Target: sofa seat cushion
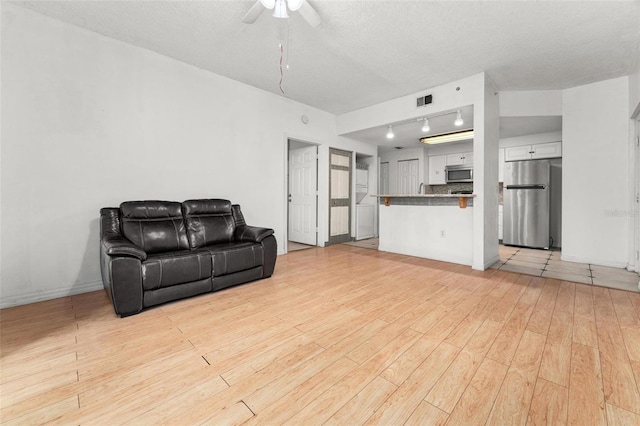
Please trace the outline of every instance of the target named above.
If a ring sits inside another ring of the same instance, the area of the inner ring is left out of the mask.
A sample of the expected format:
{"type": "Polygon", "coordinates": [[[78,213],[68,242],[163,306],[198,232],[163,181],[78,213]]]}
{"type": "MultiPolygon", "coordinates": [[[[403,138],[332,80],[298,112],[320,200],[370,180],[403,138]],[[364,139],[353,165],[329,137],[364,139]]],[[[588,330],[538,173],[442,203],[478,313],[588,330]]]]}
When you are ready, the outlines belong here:
{"type": "Polygon", "coordinates": [[[215,277],[250,269],[258,266],[262,266],[264,257],[262,247],[259,243],[243,242],[239,243],[235,242],[233,243],[223,243],[205,247],[211,254],[212,260],[213,276],[215,277]]]}
{"type": "Polygon", "coordinates": [[[196,251],[184,250],[186,251],[171,252],[159,254],[149,255],[146,261],[142,262],[142,283],[145,291],[168,287],[179,284],[198,281],[211,277],[212,265],[212,259],[209,252],[201,250],[196,251]]]}

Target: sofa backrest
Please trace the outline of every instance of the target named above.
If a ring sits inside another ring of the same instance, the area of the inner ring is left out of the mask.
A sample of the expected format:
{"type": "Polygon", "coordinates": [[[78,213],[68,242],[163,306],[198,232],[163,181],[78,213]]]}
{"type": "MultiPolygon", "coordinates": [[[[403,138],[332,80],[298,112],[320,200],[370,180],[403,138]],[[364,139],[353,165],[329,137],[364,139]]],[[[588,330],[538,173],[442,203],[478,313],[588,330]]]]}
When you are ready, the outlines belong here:
{"type": "Polygon", "coordinates": [[[131,201],[120,204],[122,231],[123,235],[134,244],[149,254],[183,250],[187,250],[189,246],[184,224],[181,204],[177,202],[159,201],[131,201]]]}
{"type": "Polygon", "coordinates": [[[228,242],[232,241],[235,228],[235,223],[232,213],[230,201],[221,199],[201,199],[197,200],[187,200],[182,203],[189,244],[191,248],[197,248],[219,243],[228,242]]]}

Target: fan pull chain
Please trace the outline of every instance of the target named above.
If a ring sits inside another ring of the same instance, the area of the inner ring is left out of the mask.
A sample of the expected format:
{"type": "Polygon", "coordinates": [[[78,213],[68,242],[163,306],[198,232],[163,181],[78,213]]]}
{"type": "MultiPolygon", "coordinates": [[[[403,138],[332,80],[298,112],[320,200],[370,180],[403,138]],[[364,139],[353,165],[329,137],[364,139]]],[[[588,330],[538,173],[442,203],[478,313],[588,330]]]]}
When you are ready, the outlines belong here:
{"type": "Polygon", "coordinates": [[[280,76],[281,74],[280,80],[279,87],[282,94],[286,94],[285,93],[282,87],[283,79],[283,44],[281,43],[279,44],[280,54],[280,76]]]}
{"type": "Polygon", "coordinates": [[[288,19],[287,21],[287,37],[286,44],[287,48],[286,61],[286,71],[290,71],[290,54],[291,50],[290,37],[290,24],[288,19]]]}

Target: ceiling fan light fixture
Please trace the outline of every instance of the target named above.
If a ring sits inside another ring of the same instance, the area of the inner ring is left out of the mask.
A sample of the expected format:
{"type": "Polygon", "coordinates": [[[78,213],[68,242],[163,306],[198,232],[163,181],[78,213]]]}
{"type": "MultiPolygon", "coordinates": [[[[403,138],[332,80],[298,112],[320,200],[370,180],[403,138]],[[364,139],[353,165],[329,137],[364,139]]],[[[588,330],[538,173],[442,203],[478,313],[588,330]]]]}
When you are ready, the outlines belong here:
{"type": "Polygon", "coordinates": [[[277,0],[260,0],[260,1],[265,8],[269,9],[273,9],[275,5],[276,1],[277,0]]]}
{"type": "Polygon", "coordinates": [[[393,139],[394,137],[395,136],[391,125],[389,125],[388,128],[388,132],[386,134],[387,139],[393,139]]]}
{"type": "Polygon", "coordinates": [[[430,128],[428,118],[424,118],[424,122],[422,127],[421,130],[424,133],[426,133],[430,131],[430,128]]]}
{"type": "Polygon", "coordinates": [[[462,126],[464,123],[464,122],[461,116],[461,112],[459,109],[457,112],[456,118],[454,122],[454,125],[458,127],[462,126]]]}
{"type": "Polygon", "coordinates": [[[302,5],[304,1],[305,0],[287,0],[287,5],[290,11],[297,11],[302,5]]]}
{"type": "Polygon", "coordinates": [[[275,3],[274,12],[272,16],[278,18],[288,18],[287,7],[285,1],[286,0],[276,0],[275,3]]]}

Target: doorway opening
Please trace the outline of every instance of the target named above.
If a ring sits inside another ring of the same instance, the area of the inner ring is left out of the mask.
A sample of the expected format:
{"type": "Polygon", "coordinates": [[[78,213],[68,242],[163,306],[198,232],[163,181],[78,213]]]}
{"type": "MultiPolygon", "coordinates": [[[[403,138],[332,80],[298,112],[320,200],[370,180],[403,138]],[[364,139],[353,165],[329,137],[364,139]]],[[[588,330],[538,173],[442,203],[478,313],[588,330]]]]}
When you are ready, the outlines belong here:
{"type": "Polygon", "coordinates": [[[311,248],[317,246],[318,218],[317,208],[318,204],[318,146],[307,142],[288,139],[288,217],[287,221],[288,231],[287,252],[311,248]]]}

